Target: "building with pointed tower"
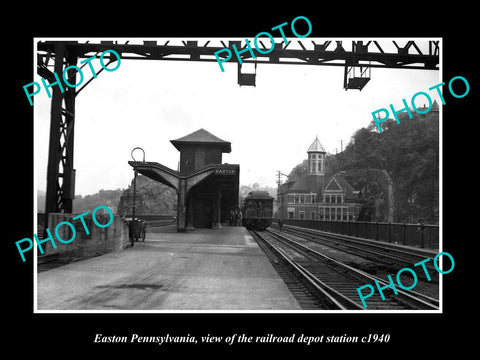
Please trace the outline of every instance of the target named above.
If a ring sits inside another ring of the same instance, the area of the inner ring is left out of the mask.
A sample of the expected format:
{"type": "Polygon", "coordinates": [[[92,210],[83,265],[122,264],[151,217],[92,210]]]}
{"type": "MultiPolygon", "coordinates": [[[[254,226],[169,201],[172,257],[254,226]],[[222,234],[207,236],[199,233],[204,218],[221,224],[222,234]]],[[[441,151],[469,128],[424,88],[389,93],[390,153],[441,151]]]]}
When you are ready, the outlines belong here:
{"type": "Polygon", "coordinates": [[[325,183],[325,157],[326,153],[324,149],[317,136],[307,151],[308,157],[308,173],[307,180],[309,189],[315,190],[324,187],[325,183]]]}
{"type": "Polygon", "coordinates": [[[308,167],[306,172],[297,178],[286,182],[280,186],[278,200],[278,217],[284,219],[314,220],[327,221],[356,221],[360,212],[362,206],[358,192],[353,188],[340,172],[326,179],[326,173],[325,160],[326,152],[319,140],[317,136],[307,151],[308,159],[307,163],[308,167]]]}
{"type": "Polygon", "coordinates": [[[430,112],[435,114],[438,115],[439,113],[439,106],[436,100],[435,99],[432,105],[428,106],[425,104],[423,104],[423,106],[418,108],[417,111],[418,113],[423,114],[430,112]]]}

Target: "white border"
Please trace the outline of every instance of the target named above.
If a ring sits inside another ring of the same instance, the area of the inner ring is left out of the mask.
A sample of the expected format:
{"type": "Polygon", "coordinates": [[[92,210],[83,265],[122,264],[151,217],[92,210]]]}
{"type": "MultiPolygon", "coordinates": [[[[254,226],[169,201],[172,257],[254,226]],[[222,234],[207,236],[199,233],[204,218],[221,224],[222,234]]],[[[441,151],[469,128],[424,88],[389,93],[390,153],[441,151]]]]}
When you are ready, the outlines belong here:
{"type": "MultiPolygon", "coordinates": [[[[123,314],[153,314],[157,313],[170,314],[231,314],[233,313],[246,314],[333,314],[422,314],[426,313],[431,314],[439,314],[443,313],[443,276],[439,273],[439,310],[359,310],[38,310],[37,279],[37,246],[33,246],[33,265],[34,279],[33,288],[34,313],[63,313],[68,314],[75,313],[91,313],[96,314],[100,313],[123,314]]],[[[439,253],[443,251],[443,198],[442,194],[443,184],[443,105],[439,103],[439,201],[439,253]]],[[[313,40],[317,41],[322,40],[341,41],[364,40],[388,40],[403,41],[408,40],[427,41],[431,40],[440,42],[439,65],[439,82],[443,82],[443,38],[434,37],[430,38],[420,37],[407,38],[397,37],[351,37],[349,38],[304,38],[308,41],[313,40]]],[[[139,40],[162,40],[165,38],[76,38],[64,37],[40,38],[33,38],[33,69],[32,78],[35,78],[37,65],[37,50],[36,46],[39,41],[68,40],[86,41],[94,39],[97,41],[125,41],[134,39],[139,40]]],[[[38,176],[35,152],[37,141],[35,136],[36,118],[37,111],[34,102],[34,164],[33,168],[34,172],[33,176],[34,196],[34,233],[37,233],[37,182],[38,176]]],[[[171,38],[180,41],[207,39],[205,38],[171,38]]],[[[228,38],[231,40],[235,39],[244,40],[243,38],[228,38]]],[[[224,38],[215,38],[215,40],[221,40],[224,38]]],[[[440,259],[440,265],[442,265],[442,259],[440,259]]]]}

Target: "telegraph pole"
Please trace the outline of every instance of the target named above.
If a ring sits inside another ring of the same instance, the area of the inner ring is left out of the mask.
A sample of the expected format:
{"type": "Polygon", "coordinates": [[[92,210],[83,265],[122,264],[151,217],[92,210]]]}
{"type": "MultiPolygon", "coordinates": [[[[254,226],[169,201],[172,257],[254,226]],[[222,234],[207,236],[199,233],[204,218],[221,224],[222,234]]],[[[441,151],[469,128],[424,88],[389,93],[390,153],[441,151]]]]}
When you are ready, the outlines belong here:
{"type": "Polygon", "coordinates": [[[283,219],[283,206],[281,206],[283,201],[282,202],[280,194],[281,176],[289,177],[287,176],[289,175],[284,174],[279,170],[277,170],[277,182],[276,180],[277,186],[277,197],[278,215],[279,219],[283,219]]]}

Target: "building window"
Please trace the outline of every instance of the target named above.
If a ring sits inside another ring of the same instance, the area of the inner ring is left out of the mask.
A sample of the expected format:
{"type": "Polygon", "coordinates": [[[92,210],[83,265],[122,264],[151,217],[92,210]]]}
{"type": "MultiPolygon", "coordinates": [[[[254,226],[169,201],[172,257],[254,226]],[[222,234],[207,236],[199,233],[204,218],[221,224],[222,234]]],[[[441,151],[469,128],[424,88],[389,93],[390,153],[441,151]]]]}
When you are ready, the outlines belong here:
{"type": "Polygon", "coordinates": [[[325,195],[325,203],[330,203],[330,195],[325,195]]]}
{"type": "Polygon", "coordinates": [[[291,203],[290,204],[294,202],[294,196],[289,194],[287,196],[287,203],[291,203]]]}
{"type": "Polygon", "coordinates": [[[306,195],[305,197],[305,201],[307,204],[311,204],[312,202],[312,195],[306,195]]]}
{"type": "Polygon", "coordinates": [[[311,211],[310,214],[310,219],[312,220],[316,220],[316,213],[315,211],[311,211]]]}
{"type": "Polygon", "coordinates": [[[294,219],[294,210],[288,210],[288,219],[294,219]]]}
{"type": "Polygon", "coordinates": [[[305,218],[305,211],[299,211],[299,219],[304,220],[305,218]]]}
{"type": "Polygon", "coordinates": [[[299,199],[299,195],[294,195],[294,203],[297,204],[300,202],[299,199]]]}

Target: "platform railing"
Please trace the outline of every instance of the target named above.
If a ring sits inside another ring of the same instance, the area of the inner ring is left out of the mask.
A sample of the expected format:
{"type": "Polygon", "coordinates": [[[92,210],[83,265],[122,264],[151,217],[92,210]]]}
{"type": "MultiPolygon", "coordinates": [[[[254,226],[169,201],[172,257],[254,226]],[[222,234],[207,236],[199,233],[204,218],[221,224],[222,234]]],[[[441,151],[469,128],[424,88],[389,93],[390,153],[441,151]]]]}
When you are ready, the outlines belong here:
{"type": "Polygon", "coordinates": [[[439,225],[421,224],[393,223],[374,222],[334,221],[305,220],[295,219],[283,219],[284,224],[341,234],[387,242],[423,248],[439,249],[439,225]]]}

